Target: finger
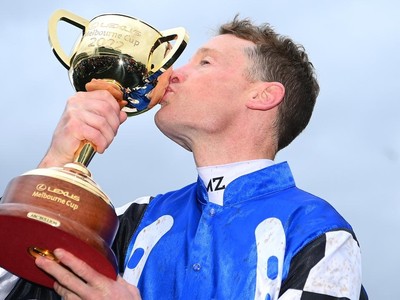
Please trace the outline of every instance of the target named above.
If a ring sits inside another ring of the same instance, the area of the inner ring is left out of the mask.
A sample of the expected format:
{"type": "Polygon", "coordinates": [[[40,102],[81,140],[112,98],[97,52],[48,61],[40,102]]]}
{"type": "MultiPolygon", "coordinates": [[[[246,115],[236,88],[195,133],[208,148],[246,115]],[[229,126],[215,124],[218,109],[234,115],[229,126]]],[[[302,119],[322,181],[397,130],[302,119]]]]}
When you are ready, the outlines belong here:
{"type": "MultiPolygon", "coordinates": [[[[62,249],[54,249],[54,254],[60,262],[71,270],[75,274],[89,285],[94,286],[101,285],[109,278],[107,278],[96,271],[90,266],[85,262],[75,256],[69,252],[62,249]],[[103,279],[103,282],[100,280],[103,279]]],[[[67,288],[70,286],[65,282],[58,282],[67,288]]]]}
{"type": "MultiPolygon", "coordinates": [[[[62,145],[72,149],[74,153],[77,150],[82,140],[90,141],[96,148],[99,153],[102,153],[110,144],[113,140],[116,134],[116,129],[114,129],[108,124],[104,125],[100,125],[101,123],[105,123],[104,119],[96,115],[89,116],[80,116],[79,119],[74,119],[68,122],[59,125],[56,130],[57,137],[56,135],[57,140],[61,140],[62,145]],[[73,138],[68,139],[60,138],[61,134],[63,136],[68,136],[73,138]],[[67,141],[71,146],[66,145],[67,141]]],[[[56,140],[54,137],[53,141],[55,144],[56,140]]]]}
{"type": "Polygon", "coordinates": [[[106,90],[111,93],[112,96],[118,101],[122,101],[123,99],[123,93],[116,83],[114,84],[107,81],[106,80],[92,79],[90,82],[85,85],[85,87],[87,91],[101,90],[106,90]]]}
{"type": "Polygon", "coordinates": [[[90,141],[95,144],[99,151],[104,150],[109,146],[114,139],[117,133],[119,124],[119,120],[111,120],[113,121],[108,120],[102,116],[94,115],[86,115],[88,116],[83,116],[84,120],[84,127],[82,130],[84,139],[90,141]],[[115,124],[110,124],[111,121],[115,124]]]}
{"type": "Polygon", "coordinates": [[[70,99],[65,112],[64,113],[64,120],[65,120],[63,129],[66,133],[70,132],[76,138],[82,140],[87,140],[96,145],[100,153],[107,148],[114,138],[117,133],[120,124],[126,120],[126,114],[121,112],[114,98],[110,97],[107,92],[101,91],[97,91],[95,92],[78,94],[70,99]]]}
{"type": "Polygon", "coordinates": [[[99,115],[107,116],[107,115],[111,110],[116,116],[120,110],[120,106],[113,96],[109,92],[105,90],[94,90],[96,91],[84,92],[79,92],[74,95],[76,96],[71,97],[68,102],[69,104],[67,107],[82,109],[95,113],[99,115]]]}
{"type": "Polygon", "coordinates": [[[127,103],[127,101],[123,99],[123,93],[119,86],[116,84],[111,83],[105,80],[93,79],[88,83],[85,85],[87,91],[105,90],[109,92],[117,101],[118,105],[119,105],[119,109],[122,109],[127,103]]]}
{"type": "Polygon", "coordinates": [[[89,102],[91,98],[97,99],[98,97],[100,101],[96,101],[95,103],[90,103],[90,109],[94,112],[101,116],[105,116],[109,122],[117,128],[127,119],[127,114],[120,109],[128,103],[124,100],[117,102],[113,97],[109,97],[109,94],[103,90],[93,91],[90,95],[89,102]],[[110,109],[114,114],[109,114],[110,109]]]}
{"type": "Polygon", "coordinates": [[[129,292],[129,294],[130,292],[134,299],[141,299],[140,292],[138,288],[132,285],[125,281],[122,277],[118,275],[117,280],[117,282],[121,284],[128,289],[129,292]]]}
{"type": "Polygon", "coordinates": [[[56,281],[53,287],[56,293],[62,297],[62,299],[67,300],[81,300],[82,298],[78,296],[78,295],[67,289],[56,281]]]}
{"type": "Polygon", "coordinates": [[[151,108],[160,102],[165,93],[166,90],[169,84],[169,80],[171,76],[173,70],[171,66],[169,69],[168,69],[162,74],[158,77],[156,86],[153,89],[149,94],[148,98],[150,99],[150,104],[149,102],[148,108],[151,108]]]}
{"type": "Polygon", "coordinates": [[[79,134],[80,140],[80,142],[78,147],[76,151],[78,151],[82,150],[81,147],[89,141],[92,145],[94,147],[95,151],[99,153],[103,153],[109,146],[112,143],[114,136],[109,130],[108,134],[100,131],[97,129],[87,125],[83,125],[82,128],[80,136],[79,134]],[[81,142],[84,141],[83,143],[81,142]]]}
{"type": "Polygon", "coordinates": [[[50,275],[54,277],[59,284],[55,284],[54,287],[55,289],[57,286],[58,292],[56,293],[60,293],[64,296],[68,294],[73,294],[78,295],[84,292],[86,283],[84,281],[62,265],[61,262],[59,263],[53,260],[48,259],[44,257],[38,256],[35,261],[36,265],[50,275]],[[74,290],[74,293],[70,292],[74,290]]]}

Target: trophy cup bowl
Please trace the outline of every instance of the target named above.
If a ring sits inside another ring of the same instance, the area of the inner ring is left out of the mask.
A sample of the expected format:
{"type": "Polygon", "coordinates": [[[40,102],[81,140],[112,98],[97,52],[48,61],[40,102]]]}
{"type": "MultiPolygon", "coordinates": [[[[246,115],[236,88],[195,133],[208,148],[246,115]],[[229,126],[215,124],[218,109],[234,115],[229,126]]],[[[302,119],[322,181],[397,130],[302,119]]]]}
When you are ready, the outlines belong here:
{"type": "MultiPolygon", "coordinates": [[[[33,169],[11,180],[7,186],[0,203],[0,237],[2,241],[2,253],[0,257],[0,266],[20,277],[35,283],[52,288],[55,279],[35,266],[34,259],[39,256],[58,261],[52,252],[57,248],[64,248],[107,277],[117,279],[117,262],[111,247],[118,228],[118,218],[110,200],[93,179],[87,167],[96,152],[94,144],[84,140],[75,154],[74,161],[61,167],[33,169]]],[[[141,20],[121,14],[106,14],[95,17],[90,21],[65,10],[58,10],[49,19],[49,40],[54,53],[63,66],[68,70],[69,78],[76,91],[85,91],[85,85],[93,79],[101,79],[116,85],[122,92],[127,104],[123,109],[130,117],[143,113],[153,106],[150,92],[156,87],[158,77],[174,63],[186,47],[188,39],[185,29],[180,27],[163,31],[159,31],[141,20]],[[83,30],[70,56],[64,52],[59,42],[57,26],[61,20],[83,30]]]]}

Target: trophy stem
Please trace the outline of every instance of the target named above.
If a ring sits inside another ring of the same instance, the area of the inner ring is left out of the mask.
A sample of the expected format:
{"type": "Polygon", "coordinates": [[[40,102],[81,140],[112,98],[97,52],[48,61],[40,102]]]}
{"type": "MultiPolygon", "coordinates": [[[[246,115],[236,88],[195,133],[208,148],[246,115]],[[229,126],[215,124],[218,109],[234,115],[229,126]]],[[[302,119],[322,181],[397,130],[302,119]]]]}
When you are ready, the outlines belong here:
{"type": "Polygon", "coordinates": [[[87,141],[82,141],[80,146],[76,152],[75,153],[74,162],[82,165],[86,167],[87,167],[94,156],[96,152],[95,146],[91,143],[87,141]]]}

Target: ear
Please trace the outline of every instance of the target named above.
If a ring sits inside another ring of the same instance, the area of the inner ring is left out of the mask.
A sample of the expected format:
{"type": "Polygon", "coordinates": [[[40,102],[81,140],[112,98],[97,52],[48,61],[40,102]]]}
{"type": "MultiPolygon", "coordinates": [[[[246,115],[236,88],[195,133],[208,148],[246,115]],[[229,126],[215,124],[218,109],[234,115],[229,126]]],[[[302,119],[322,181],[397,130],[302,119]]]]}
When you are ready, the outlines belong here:
{"type": "Polygon", "coordinates": [[[285,88],[281,83],[277,82],[261,82],[257,88],[252,91],[251,99],[246,103],[247,108],[257,110],[262,110],[266,111],[275,107],[281,103],[284,97],[285,93],[285,88]]]}

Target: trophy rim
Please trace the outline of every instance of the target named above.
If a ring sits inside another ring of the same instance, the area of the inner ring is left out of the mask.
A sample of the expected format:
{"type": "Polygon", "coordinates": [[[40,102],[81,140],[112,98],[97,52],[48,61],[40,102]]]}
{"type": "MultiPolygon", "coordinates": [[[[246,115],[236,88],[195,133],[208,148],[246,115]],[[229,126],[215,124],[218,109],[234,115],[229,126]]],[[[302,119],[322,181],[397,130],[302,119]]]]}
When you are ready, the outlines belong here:
{"type": "Polygon", "coordinates": [[[155,31],[162,36],[161,32],[156,28],[150,24],[145,21],[142,20],[142,19],[121,13],[103,13],[96,16],[91,19],[90,20],[89,24],[94,20],[100,17],[107,16],[117,16],[126,17],[126,18],[135,20],[145,24],[146,25],[151,28],[155,31]]]}

